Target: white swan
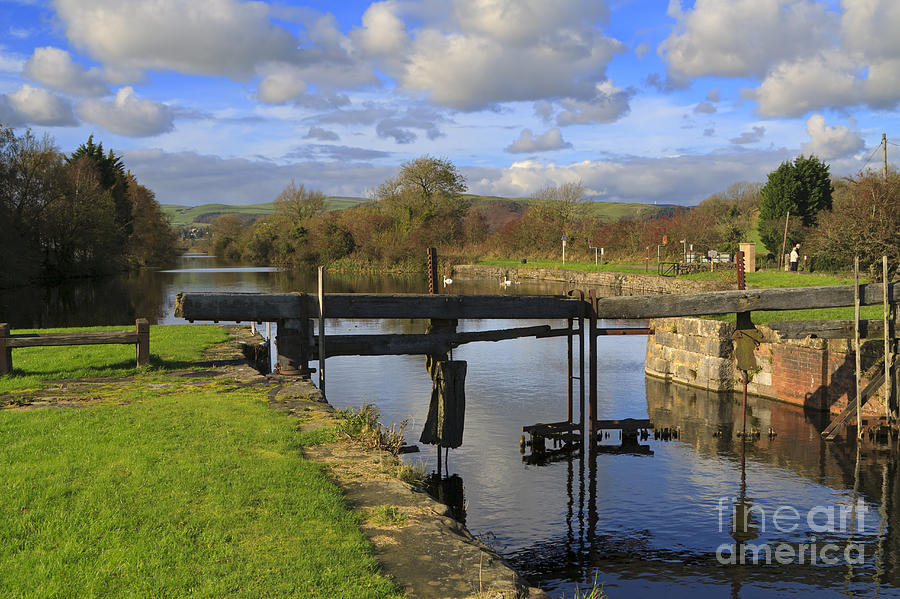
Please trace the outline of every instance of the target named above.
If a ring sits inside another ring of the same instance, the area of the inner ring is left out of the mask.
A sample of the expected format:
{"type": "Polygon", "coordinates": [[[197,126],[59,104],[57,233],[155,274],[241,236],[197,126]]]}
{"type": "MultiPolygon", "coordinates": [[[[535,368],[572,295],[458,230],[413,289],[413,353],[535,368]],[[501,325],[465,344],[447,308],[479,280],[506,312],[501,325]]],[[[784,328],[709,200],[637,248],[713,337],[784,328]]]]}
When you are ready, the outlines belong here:
{"type": "Polygon", "coordinates": [[[453,283],[453,282],[452,278],[444,278],[443,281],[444,288],[451,284],[453,283]]]}

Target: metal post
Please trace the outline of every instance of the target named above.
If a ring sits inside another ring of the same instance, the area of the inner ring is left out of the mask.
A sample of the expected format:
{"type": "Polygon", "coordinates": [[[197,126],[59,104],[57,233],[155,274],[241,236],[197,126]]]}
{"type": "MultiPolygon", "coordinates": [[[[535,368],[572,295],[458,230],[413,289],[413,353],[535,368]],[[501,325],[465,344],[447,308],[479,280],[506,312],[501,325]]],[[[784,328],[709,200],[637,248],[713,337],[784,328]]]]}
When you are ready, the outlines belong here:
{"type": "Polygon", "coordinates": [[[597,349],[596,345],[597,341],[597,298],[595,290],[591,289],[588,293],[591,301],[589,320],[589,332],[588,336],[589,350],[589,403],[588,408],[589,430],[589,437],[592,449],[593,448],[596,431],[597,417],[597,349]]]}
{"type": "Polygon", "coordinates": [[[860,383],[861,369],[860,342],[860,301],[859,278],[859,259],[857,255],[854,260],[854,275],[855,279],[854,288],[854,297],[855,315],[854,320],[855,342],[855,379],[857,410],[857,439],[862,439],[862,431],[860,383]]]}
{"type": "Polygon", "coordinates": [[[745,370],[741,370],[743,391],[742,396],[742,433],[745,438],[746,436],[746,418],[747,398],[748,376],[748,372],[745,370]]]}
{"type": "Polygon", "coordinates": [[[325,390],[325,367],[324,365],[326,356],[325,349],[325,326],[324,303],[324,267],[318,266],[318,306],[319,310],[318,319],[318,342],[319,370],[318,374],[320,391],[324,394],[325,390]]]}
{"type": "Polygon", "coordinates": [[[573,318],[567,318],[567,336],[566,334],[567,343],[567,422],[572,424],[573,418],[573,327],[573,318]]]}
{"type": "Polygon", "coordinates": [[[885,377],[884,392],[885,414],[889,418],[891,414],[890,407],[890,402],[892,386],[891,381],[891,355],[890,348],[891,332],[889,328],[889,322],[891,307],[888,300],[888,259],[885,254],[882,259],[883,283],[883,312],[884,340],[884,365],[885,377]]]}

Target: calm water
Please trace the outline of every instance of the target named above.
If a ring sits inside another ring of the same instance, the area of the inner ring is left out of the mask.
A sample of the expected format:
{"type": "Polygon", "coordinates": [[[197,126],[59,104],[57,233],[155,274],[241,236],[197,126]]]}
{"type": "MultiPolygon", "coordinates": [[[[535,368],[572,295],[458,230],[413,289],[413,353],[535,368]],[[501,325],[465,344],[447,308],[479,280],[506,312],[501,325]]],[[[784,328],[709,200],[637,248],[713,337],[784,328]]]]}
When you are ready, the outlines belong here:
{"type": "MultiPolygon", "coordinates": [[[[650,418],[658,428],[680,428],[678,441],[645,440],[639,453],[561,456],[543,466],[526,463],[518,447],[523,424],[565,420],[565,339],[526,339],[465,345],[454,351],[453,359],[467,360],[465,445],[449,454],[449,471],[462,481],[464,516],[470,530],[503,554],[532,580],[557,595],[571,596],[576,584],[602,582],[610,597],[783,597],[814,594],[819,597],[900,597],[898,481],[896,451],[880,456],[875,448],[822,442],[818,433],[824,425],[823,416],[779,403],[751,399],[749,421],[763,432],[762,438],[743,447],[731,432],[740,427],[740,400],[661,382],[643,376],[644,337],[599,338],[599,409],[601,418],[650,418]],[[753,546],[743,565],[729,563],[736,537],[753,546]],[[778,434],[772,439],[764,434],[771,425],[778,434]],[[742,524],[744,512],[749,514],[746,532],[742,524]],[[816,563],[810,563],[811,546],[815,549],[816,563]]],[[[132,323],[138,315],[159,323],[177,323],[171,312],[178,291],[314,291],[314,277],[293,277],[268,269],[222,268],[209,258],[185,258],[180,269],[146,273],[99,282],[78,282],[50,290],[32,289],[0,294],[0,318],[18,327],[132,323]]],[[[416,441],[426,418],[431,385],[421,357],[337,357],[327,360],[328,401],[340,408],[374,402],[387,422],[409,419],[407,438],[416,441]]],[[[328,291],[424,292],[422,279],[327,275],[328,291]]],[[[422,331],[419,321],[379,322],[331,320],[328,333],[422,331]]],[[[453,292],[560,293],[556,285],[520,285],[502,291],[498,283],[452,284],[453,292]]],[[[462,331],[525,325],[523,321],[461,321],[462,331]]],[[[423,447],[423,453],[406,456],[410,462],[424,461],[429,472],[435,468],[434,448],[423,447]]]]}

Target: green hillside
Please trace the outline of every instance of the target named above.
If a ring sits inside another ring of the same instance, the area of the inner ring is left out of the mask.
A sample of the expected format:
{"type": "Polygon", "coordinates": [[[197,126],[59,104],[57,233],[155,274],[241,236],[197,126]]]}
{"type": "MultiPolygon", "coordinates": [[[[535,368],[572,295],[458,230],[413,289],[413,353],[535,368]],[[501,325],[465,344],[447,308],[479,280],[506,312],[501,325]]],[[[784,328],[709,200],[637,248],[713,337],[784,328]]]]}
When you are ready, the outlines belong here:
{"type": "MultiPolygon", "coordinates": [[[[271,214],[275,208],[273,202],[259,204],[243,205],[209,204],[194,206],[162,205],[163,210],[174,226],[208,225],[219,216],[226,213],[232,213],[245,216],[249,221],[271,214]]],[[[667,210],[671,206],[635,203],[595,201],[586,203],[587,213],[608,221],[613,221],[623,218],[652,216],[667,210]]],[[[540,201],[530,198],[510,198],[465,194],[475,207],[490,208],[506,208],[513,212],[517,212],[516,207],[533,205],[540,201]]],[[[344,210],[371,201],[366,198],[329,196],[326,200],[326,210],[344,210]]]]}
{"type": "MultiPolygon", "coordinates": [[[[271,214],[274,210],[274,202],[245,205],[207,204],[197,206],[161,205],[163,211],[169,218],[173,225],[180,227],[194,225],[205,225],[210,223],[222,214],[231,213],[245,216],[250,220],[271,214]]],[[[370,200],[364,198],[329,196],[326,200],[326,210],[343,210],[360,204],[370,200]]]]}

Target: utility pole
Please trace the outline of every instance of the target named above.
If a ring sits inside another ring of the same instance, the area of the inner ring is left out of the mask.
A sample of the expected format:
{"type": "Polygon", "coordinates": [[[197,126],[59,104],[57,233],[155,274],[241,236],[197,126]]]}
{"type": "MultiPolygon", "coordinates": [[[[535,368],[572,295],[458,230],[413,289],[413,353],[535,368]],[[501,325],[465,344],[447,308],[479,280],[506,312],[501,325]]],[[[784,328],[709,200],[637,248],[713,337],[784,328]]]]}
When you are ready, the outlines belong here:
{"type": "Polygon", "coordinates": [[[883,132],[882,145],[883,168],[882,172],[883,180],[887,181],[887,147],[886,134],[883,132]]]}

